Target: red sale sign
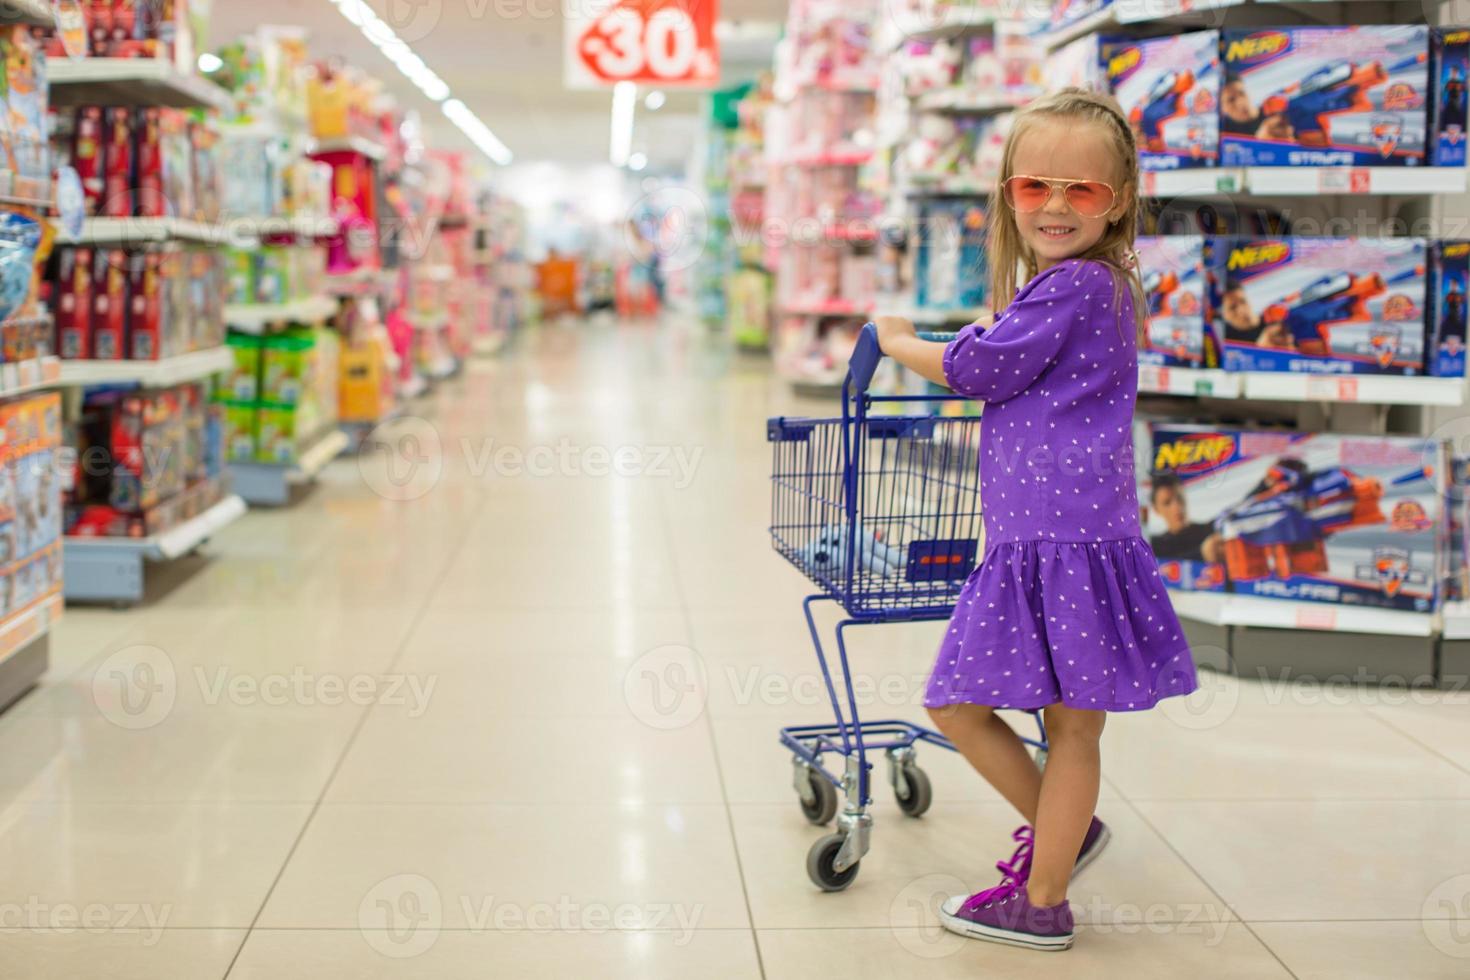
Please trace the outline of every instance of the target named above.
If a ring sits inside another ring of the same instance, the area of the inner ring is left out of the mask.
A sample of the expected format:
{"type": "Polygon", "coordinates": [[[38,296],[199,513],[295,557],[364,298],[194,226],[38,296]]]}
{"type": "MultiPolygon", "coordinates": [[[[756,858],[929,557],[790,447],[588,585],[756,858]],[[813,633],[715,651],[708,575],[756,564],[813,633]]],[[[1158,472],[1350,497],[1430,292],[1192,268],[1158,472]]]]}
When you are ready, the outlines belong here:
{"type": "Polygon", "coordinates": [[[568,88],[601,88],[625,81],[661,87],[713,87],[719,80],[718,46],[713,34],[719,0],[585,0],[567,8],[565,31],[565,82],[568,88]]]}

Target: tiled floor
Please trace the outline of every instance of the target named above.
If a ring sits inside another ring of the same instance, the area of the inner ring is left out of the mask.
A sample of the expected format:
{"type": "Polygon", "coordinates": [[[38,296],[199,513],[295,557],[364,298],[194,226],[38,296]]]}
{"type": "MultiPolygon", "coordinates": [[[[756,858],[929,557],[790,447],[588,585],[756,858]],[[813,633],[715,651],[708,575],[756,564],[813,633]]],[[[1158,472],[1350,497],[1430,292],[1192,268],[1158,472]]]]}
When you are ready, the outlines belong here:
{"type": "MultiPolygon", "coordinates": [[[[501,361],[479,364],[429,402],[392,459],[336,462],[314,494],[294,509],[253,513],[210,544],[209,559],[158,572],[152,600],[133,612],[71,609],[55,635],[52,671],[42,687],[0,718],[0,978],[47,978],[710,977],[1465,977],[1470,969],[1470,696],[1345,694],[1243,684],[1213,676],[1192,702],[1109,722],[1102,812],[1116,841],[1071,894],[1085,925],[1072,952],[1054,957],[960,940],[935,928],[937,897],[990,883],[1017,817],[955,756],[925,753],[938,801],[922,821],[901,817],[881,784],[873,848],[849,892],[822,895],[806,881],[803,856],[819,834],[798,813],[777,725],[826,717],[825,694],[799,609],[804,581],[767,548],[766,416],[801,409],[759,362],[724,355],[697,328],[548,328],[501,361]]],[[[937,625],[857,630],[851,649],[865,713],[916,719],[937,625]]]]}

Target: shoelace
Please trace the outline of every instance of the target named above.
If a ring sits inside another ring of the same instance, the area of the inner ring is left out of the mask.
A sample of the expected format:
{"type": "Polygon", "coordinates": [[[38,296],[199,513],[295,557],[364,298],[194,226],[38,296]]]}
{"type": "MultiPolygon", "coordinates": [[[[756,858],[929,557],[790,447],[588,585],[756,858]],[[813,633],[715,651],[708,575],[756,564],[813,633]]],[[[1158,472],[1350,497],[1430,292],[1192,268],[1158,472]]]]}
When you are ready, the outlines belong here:
{"type": "Polygon", "coordinates": [[[979,892],[969,898],[962,907],[962,911],[973,911],[984,904],[1009,898],[1025,885],[1029,874],[1034,837],[1032,828],[1027,824],[1014,830],[1012,837],[1019,844],[1009,861],[997,862],[996,868],[1002,873],[1002,881],[997,885],[979,892]]]}

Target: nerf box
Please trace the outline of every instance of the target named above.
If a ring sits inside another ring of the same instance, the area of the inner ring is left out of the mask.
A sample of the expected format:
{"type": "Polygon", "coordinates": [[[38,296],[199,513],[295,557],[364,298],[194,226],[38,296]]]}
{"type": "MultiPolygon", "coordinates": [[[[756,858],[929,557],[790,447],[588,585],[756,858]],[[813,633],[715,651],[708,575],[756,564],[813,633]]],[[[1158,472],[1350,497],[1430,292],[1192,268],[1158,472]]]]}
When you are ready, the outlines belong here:
{"type": "Polygon", "coordinates": [[[1205,324],[1205,240],[1203,236],[1140,236],[1135,244],[1147,305],[1144,334],[1137,356],[1140,364],[1192,367],[1219,367],[1219,355],[1205,324]]]}
{"type": "Polygon", "coordinates": [[[1110,44],[1103,52],[1109,87],[1132,127],[1138,147],[1140,168],[1146,171],[1215,166],[1219,156],[1219,32],[1205,31],[1160,38],[1110,44]]]}
{"type": "Polygon", "coordinates": [[[1426,244],[1421,238],[1220,238],[1210,240],[1206,257],[1209,284],[1207,317],[1223,351],[1223,366],[1229,370],[1348,374],[1355,373],[1415,375],[1424,368],[1424,314],[1426,298],[1426,244]]]}
{"type": "Polygon", "coordinates": [[[1429,311],[1427,329],[1430,347],[1427,353],[1428,373],[1443,377],[1461,377],[1465,374],[1467,322],[1466,311],[1466,297],[1470,287],[1470,241],[1442,241],[1431,244],[1431,266],[1429,284],[1429,311]]]}
{"type": "Polygon", "coordinates": [[[1160,424],[1152,429],[1153,469],[1147,496],[1146,532],[1169,588],[1220,591],[1258,596],[1423,611],[1435,608],[1444,566],[1441,495],[1430,474],[1443,471],[1445,443],[1417,438],[1234,430],[1160,424]]]}
{"type": "Polygon", "coordinates": [[[1354,26],[1277,29],[1228,29],[1222,32],[1224,78],[1220,94],[1221,154],[1225,166],[1356,166],[1423,165],[1426,161],[1426,135],[1429,119],[1429,28],[1421,26],[1354,26]]]}
{"type": "Polygon", "coordinates": [[[1470,125],[1467,115],[1466,85],[1470,70],[1470,28],[1435,28],[1432,36],[1434,93],[1430,147],[1433,166],[1460,167],[1466,164],[1466,132],[1470,125]]]}

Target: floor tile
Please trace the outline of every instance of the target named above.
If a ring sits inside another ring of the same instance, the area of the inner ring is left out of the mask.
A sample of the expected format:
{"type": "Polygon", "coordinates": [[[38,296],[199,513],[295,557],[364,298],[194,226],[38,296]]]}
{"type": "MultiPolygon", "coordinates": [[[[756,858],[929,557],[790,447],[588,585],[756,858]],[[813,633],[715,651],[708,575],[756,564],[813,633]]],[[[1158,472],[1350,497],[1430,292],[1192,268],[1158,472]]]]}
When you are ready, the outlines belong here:
{"type": "Polygon", "coordinates": [[[110,980],[155,980],[174,977],[198,980],[223,977],[246,935],[245,930],[201,929],[124,930],[110,926],[93,929],[76,925],[54,930],[0,929],[0,958],[4,976],[34,980],[76,980],[104,976],[110,980]]]}

